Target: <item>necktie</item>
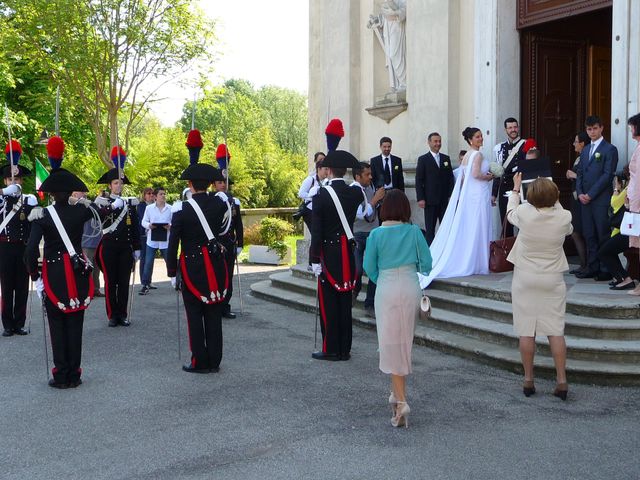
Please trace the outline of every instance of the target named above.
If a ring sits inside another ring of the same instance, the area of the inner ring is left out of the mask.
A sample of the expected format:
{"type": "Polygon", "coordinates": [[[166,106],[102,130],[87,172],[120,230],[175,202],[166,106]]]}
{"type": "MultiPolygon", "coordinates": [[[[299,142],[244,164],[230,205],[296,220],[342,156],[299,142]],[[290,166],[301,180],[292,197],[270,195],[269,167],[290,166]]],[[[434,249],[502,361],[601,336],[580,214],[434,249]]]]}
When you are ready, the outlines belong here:
{"type": "Polygon", "coordinates": [[[593,143],[591,143],[590,153],[589,158],[593,157],[595,150],[595,144],[593,143]]]}
{"type": "Polygon", "coordinates": [[[384,179],[385,185],[387,185],[391,184],[391,178],[390,161],[389,157],[385,157],[384,175],[384,179]]]}
{"type": "Polygon", "coordinates": [[[435,158],[437,166],[440,167],[440,163],[439,154],[435,154],[435,158]]]}

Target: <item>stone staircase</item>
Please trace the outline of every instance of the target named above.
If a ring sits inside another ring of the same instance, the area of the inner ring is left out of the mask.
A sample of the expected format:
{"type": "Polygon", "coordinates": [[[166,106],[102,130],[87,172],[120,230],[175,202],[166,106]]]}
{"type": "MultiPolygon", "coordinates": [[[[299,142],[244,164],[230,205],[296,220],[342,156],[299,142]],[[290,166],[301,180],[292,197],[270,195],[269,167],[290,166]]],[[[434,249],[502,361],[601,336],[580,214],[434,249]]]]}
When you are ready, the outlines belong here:
{"type": "MultiPolygon", "coordinates": [[[[431,285],[429,293],[433,308],[432,318],[425,322],[419,321],[416,327],[415,343],[521,373],[518,339],[513,331],[510,287],[511,273],[438,280],[431,285]]],[[[640,385],[640,298],[608,290],[607,283],[597,283],[592,280],[578,280],[567,274],[568,299],[565,331],[567,346],[567,369],[570,382],[592,383],[611,385],[640,385]]],[[[253,284],[251,288],[253,295],[308,312],[315,312],[315,280],[306,270],[296,266],[289,270],[271,274],[270,279],[253,284]]],[[[555,372],[546,336],[537,338],[536,375],[554,378],[555,372]]],[[[365,316],[363,307],[364,293],[362,291],[353,309],[354,321],[363,326],[375,328],[375,320],[365,316]]]]}

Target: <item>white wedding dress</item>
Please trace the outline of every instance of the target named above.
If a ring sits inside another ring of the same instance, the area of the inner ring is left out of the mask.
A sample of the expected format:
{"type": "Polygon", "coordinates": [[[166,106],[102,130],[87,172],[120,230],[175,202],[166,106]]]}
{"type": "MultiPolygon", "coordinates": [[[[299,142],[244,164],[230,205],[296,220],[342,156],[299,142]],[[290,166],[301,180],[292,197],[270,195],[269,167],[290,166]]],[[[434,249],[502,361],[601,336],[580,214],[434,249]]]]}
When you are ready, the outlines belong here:
{"type": "MultiPolygon", "coordinates": [[[[428,276],[421,278],[421,287],[426,288],[434,278],[447,278],[489,273],[489,247],[492,229],[491,182],[474,178],[472,174],[473,163],[479,152],[471,150],[466,159],[466,165],[462,165],[457,169],[456,182],[443,220],[430,247],[433,262],[431,271],[428,276]]],[[[483,157],[479,172],[484,175],[489,169],[489,160],[483,157]]]]}

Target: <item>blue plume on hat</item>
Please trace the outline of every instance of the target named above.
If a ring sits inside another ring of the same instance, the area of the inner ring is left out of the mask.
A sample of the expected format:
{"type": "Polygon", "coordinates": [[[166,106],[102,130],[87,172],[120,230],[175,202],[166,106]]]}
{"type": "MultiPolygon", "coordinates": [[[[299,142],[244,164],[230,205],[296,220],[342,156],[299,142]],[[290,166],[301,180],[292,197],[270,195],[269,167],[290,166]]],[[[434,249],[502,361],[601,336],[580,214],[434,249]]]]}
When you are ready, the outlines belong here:
{"type": "Polygon", "coordinates": [[[115,167],[118,168],[123,169],[126,161],[126,153],[122,147],[118,146],[114,146],[111,151],[111,159],[115,167]],[[120,162],[120,165],[118,165],[118,158],[120,162]]]}

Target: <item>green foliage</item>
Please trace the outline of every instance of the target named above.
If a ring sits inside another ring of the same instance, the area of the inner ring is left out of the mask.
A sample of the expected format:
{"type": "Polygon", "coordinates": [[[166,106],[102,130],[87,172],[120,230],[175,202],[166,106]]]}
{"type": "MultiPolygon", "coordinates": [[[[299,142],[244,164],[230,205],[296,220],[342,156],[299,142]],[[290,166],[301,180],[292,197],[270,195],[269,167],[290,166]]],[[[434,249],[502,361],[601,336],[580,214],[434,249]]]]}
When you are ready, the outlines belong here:
{"type": "Polygon", "coordinates": [[[282,260],[287,252],[287,245],[285,242],[285,238],[294,232],[293,226],[287,221],[274,217],[266,217],[260,221],[260,234],[263,244],[269,247],[269,249],[275,251],[282,260]]]}

